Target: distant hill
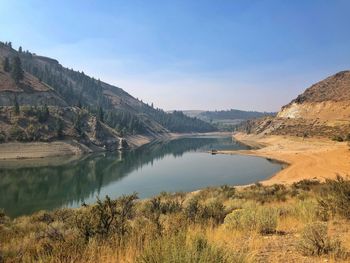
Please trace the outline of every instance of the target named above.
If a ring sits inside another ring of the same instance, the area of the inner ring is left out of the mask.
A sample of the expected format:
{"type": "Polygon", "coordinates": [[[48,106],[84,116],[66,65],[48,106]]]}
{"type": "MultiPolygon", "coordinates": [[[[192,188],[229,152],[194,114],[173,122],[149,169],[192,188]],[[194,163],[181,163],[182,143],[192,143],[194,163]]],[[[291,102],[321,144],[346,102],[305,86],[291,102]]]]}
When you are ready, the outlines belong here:
{"type": "Polygon", "coordinates": [[[10,43],[0,43],[0,142],[17,140],[22,141],[55,140],[59,137],[77,139],[85,144],[89,145],[101,140],[97,145],[102,146],[107,142],[119,141],[126,136],[140,134],[155,136],[172,132],[208,132],[217,130],[214,126],[198,119],[189,117],[178,111],[169,113],[154,107],[135,98],[120,88],[114,86],[89,76],[84,73],[63,67],[57,60],[37,55],[28,51],[17,51],[12,48],[10,43]],[[17,57],[21,66],[21,71],[14,72],[17,57]],[[29,128],[36,131],[30,133],[29,128]],[[21,77],[16,79],[15,74],[21,77]],[[20,109],[17,113],[16,106],[20,109]],[[61,136],[56,136],[58,131],[61,136]],[[46,115],[43,119],[41,115],[46,115]]]}
{"type": "Polygon", "coordinates": [[[246,120],[249,120],[259,118],[266,116],[273,116],[277,113],[264,112],[250,111],[245,111],[233,109],[229,110],[211,111],[191,110],[187,110],[183,111],[187,116],[194,117],[207,122],[217,125],[221,129],[232,129],[232,126],[236,125],[246,120]]]}
{"type": "Polygon", "coordinates": [[[271,134],[281,134],[301,136],[316,136],[329,137],[341,140],[350,136],[350,71],[341,71],[313,85],[307,89],[288,104],[284,106],[275,118],[267,118],[245,122],[240,129],[247,132],[271,134]]]}

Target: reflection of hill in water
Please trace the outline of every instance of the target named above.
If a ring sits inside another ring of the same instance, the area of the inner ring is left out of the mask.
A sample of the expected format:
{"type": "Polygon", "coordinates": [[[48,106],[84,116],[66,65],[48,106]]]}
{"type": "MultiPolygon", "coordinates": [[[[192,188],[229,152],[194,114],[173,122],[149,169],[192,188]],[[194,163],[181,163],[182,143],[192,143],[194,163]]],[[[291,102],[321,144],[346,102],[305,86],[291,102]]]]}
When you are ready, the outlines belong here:
{"type": "Polygon", "coordinates": [[[83,159],[57,166],[34,167],[10,168],[0,168],[0,207],[4,208],[7,213],[12,216],[17,216],[23,214],[28,214],[41,209],[51,209],[75,202],[81,202],[86,198],[99,192],[102,186],[105,186],[126,176],[134,170],[170,154],[176,157],[181,156],[186,152],[199,150],[203,151],[213,148],[227,147],[234,148],[242,148],[242,146],[232,143],[231,138],[221,138],[203,137],[201,138],[185,138],[169,141],[156,142],[139,148],[130,152],[94,155],[83,159]]]}

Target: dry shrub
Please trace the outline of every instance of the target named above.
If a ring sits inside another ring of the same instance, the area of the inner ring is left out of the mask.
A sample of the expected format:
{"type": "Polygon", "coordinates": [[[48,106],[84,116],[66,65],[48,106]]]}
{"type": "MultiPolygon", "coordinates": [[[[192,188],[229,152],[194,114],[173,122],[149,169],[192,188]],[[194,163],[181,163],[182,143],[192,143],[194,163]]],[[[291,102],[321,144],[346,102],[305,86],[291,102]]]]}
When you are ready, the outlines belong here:
{"type": "Polygon", "coordinates": [[[301,239],[299,241],[298,248],[300,252],[304,255],[309,256],[316,256],[327,255],[331,254],[338,258],[345,258],[346,254],[343,249],[339,240],[333,240],[328,236],[327,229],[327,224],[322,222],[316,222],[307,225],[304,229],[302,233],[301,239]]]}
{"type": "Polygon", "coordinates": [[[191,238],[187,236],[185,232],[181,232],[179,234],[163,237],[153,241],[147,246],[137,260],[140,263],[173,263],[177,262],[186,263],[225,263],[244,262],[241,256],[234,255],[234,253],[229,253],[225,250],[210,244],[204,236],[198,234],[191,238]]]}
{"type": "Polygon", "coordinates": [[[254,204],[247,205],[242,209],[234,211],[225,217],[225,226],[229,229],[235,229],[243,231],[251,231],[256,230],[262,234],[271,234],[276,232],[278,216],[278,210],[270,207],[260,207],[253,203],[254,204]]]}
{"type": "Polygon", "coordinates": [[[320,210],[320,214],[322,215],[324,219],[328,219],[328,218],[336,213],[345,218],[350,220],[350,180],[337,176],[337,179],[333,180],[329,179],[326,180],[325,187],[322,192],[318,200],[320,210]]]}

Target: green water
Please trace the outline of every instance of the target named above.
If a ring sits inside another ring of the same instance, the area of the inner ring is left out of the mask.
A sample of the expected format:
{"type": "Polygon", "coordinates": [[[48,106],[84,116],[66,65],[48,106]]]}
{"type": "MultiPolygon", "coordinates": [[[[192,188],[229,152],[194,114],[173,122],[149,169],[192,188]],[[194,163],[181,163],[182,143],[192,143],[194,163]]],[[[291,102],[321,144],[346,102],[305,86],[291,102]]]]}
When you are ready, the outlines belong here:
{"type": "Polygon", "coordinates": [[[96,197],[108,195],[113,198],[126,194],[137,192],[140,198],[150,197],[164,191],[172,192],[181,191],[191,191],[210,186],[218,186],[226,184],[237,185],[252,183],[269,177],[283,168],[280,164],[256,157],[237,155],[212,155],[205,152],[211,149],[245,149],[246,147],[234,141],[230,138],[220,137],[193,137],[152,143],[131,151],[87,156],[82,159],[73,161],[61,160],[58,164],[40,165],[18,161],[14,164],[0,163],[0,208],[4,208],[6,213],[12,217],[31,213],[41,210],[50,210],[61,207],[76,207],[84,203],[91,203],[96,201],[96,197]]]}

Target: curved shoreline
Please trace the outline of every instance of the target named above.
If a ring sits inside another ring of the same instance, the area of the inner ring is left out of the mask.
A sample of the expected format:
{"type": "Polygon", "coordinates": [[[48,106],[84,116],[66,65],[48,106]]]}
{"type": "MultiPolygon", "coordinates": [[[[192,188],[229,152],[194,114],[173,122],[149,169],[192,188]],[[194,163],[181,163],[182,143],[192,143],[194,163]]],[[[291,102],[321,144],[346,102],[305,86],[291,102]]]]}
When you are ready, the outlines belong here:
{"type": "Polygon", "coordinates": [[[255,149],[234,151],[218,151],[219,154],[241,154],[262,157],[272,159],[289,165],[268,179],[263,181],[264,184],[273,184],[277,183],[286,184],[290,184],[305,179],[316,179],[322,181],[328,178],[336,178],[337,175],[346,176],[350,175],[350,155],[349,146],[344,142],[340,143],[323,138],[304,138],[288,136],[278,136],[250,135],[240,133],[233,135],[236,140],[249,146],[255,147],[255,149]]]}
{"type": "MultiPolygon", "coordinates": [[[[95,150],[84,145],[75,140],[61,140],[63,141],[43,142],[29,142],[25,143],[15,142],[4,143],[0,144],[0,162],[11,161],[11,162],[20,161],[30,162],[32,160],[36,162],[45,162],[46,159],[55,158],[66,157],[79,158],[87,154],[90,154],[94,152],[103,152],[103,149],[95,150]]],[[[143,145],[159,140],[169,140],[191,136],[211,136],[215,135],[226,136],[231,136],[231,133],[214,132],[212,133],[173,133],[149,135],[131,135],[126,137],[131,149],[137,148],[143,145]]]]}

